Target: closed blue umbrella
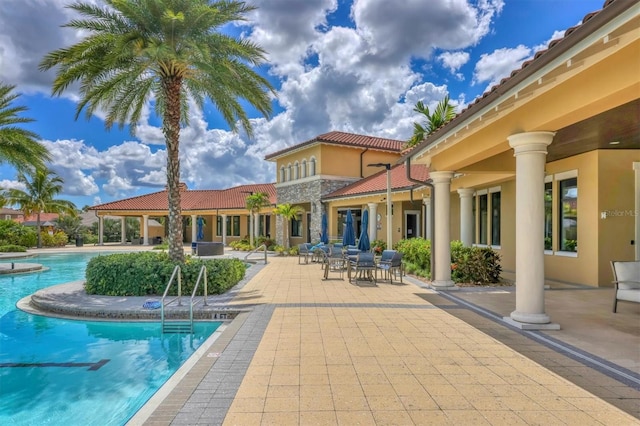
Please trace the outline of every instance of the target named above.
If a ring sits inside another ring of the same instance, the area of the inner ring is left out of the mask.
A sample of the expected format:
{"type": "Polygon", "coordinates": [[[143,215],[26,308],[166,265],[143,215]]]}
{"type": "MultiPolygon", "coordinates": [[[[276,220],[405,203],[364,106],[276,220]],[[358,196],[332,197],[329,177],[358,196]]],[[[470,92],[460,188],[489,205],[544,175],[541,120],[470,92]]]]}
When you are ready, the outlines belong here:
{"type": "Polygon", "coordinates": [[[370,242],[368,234],[368,228],[369,214],[368,210],[364,210],[362,218],[362,228],[358,244],[358,248],[362,251],[366,252],[370,250],[370,242]]]}
{"type": "Polygon", "coordinates": [[[353,219],[352,214],[350,209],[347,210],[346,221],[344,229],[342,242],[344,247],[351,245],[355,245],[355,232],[353,224],[353,219]]]}
{"type": "Polygon", "coordinates": [[[320,239],[322,243],[327,244],[328,244],[329,241],[328,236],[328,225],[326,213],[323,213],[321,219],[321,234],[320,239]]]}

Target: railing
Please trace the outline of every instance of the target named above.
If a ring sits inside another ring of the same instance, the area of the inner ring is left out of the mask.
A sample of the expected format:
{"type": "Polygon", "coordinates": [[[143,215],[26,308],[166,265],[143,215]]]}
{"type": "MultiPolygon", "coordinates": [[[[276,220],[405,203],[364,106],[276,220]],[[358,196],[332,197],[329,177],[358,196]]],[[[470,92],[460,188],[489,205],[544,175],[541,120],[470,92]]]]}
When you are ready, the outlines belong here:
{"type": "MultiPolygon", "coordinates": [[[[165,308],[177,300],[177,305],[182,307],[182,279],[180,267],[176,266],[172,274],[163,294],[161,301],[161,324],[162,332],[164,333],[168,330],[165,325],[166,321],[165,314],[165,308]],[[178,293],[177,297],[167,301],[167,296],[170,289],[177,276],[178,293]]],[[[193,327],[192,312],[193,307],[191,305],[190,310],[190,323],[189,327],[191,332],[193,331],[193,327]]],[[[171,331],[183,331],[185,330],[178,328],[171,331]]]]}
{"type": "Polygon", "coordinates": [[[263,244],[251,251],[245,256],[244,260],[247,261],[250,255],[257,253],[261,248],[264,252],[264,260],[265,266],[267,263],[267,248],[265,244],[263,244]]]}
{"type": "Polygon", "coordinates": [[[206,266],[202,266],[192,293],[190,301],[190,325],[192,333],[193,331],[193,307],[200,302],[194,301],[196,294],[197,290],[202,279],[204,285],[203,305],[208,307],[207,298],[208,294],[208,290],[207,271],[206,266]]]}

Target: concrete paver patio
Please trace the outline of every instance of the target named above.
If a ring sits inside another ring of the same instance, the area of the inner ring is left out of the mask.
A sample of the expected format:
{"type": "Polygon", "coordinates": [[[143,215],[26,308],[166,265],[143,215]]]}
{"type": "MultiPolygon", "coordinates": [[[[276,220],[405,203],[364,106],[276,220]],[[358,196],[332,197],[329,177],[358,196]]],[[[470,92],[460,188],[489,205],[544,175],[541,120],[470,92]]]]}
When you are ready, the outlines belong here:
{"type": "MultiPolygon", "coordinates": [[[[174,425],[217,424],[233,425],[376,424],[542,424],[619,425],[640,424],[640,375],[636,369],[640,362],[639,309],[627,304],[623,319],[631,319],[632,324],[613,333],[624,346],[619,376],[608,370],[615,364],[573,346],[575,354],[558,349],[553,343],[563,338],[562,330],[552,333],[522,332],[495,320],[492,315],[507,315],[514,305],[508,291],[498,292],[499,302],[485,302],[485,311],[468,308],[489,294],[457,292],[445,296],[406,280],[404,285],[379,282],[377,286],[351,284],[346,280],[323,280],[319,264],[299,265],[296,258],[275,257],[238,291],[228,305],[255,305],[251,312],[241,313],[184,373],[182,380],[163,391],[131,420],[131,424],[174,425]]],[[[601,322],[593,329],[606,330],[611,324],[601,322]]],[[[563,319],[550,315],[563,326],[563,319]]]]}

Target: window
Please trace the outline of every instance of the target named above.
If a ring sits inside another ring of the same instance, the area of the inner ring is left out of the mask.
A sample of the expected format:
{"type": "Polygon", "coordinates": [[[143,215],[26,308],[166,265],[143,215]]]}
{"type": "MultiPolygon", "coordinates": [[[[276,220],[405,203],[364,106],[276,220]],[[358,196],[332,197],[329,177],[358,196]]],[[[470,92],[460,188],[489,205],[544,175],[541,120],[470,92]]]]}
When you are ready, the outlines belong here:
{"type": "Polygon", "coordinates": [[[558,245],[560,251],[573,252],[577,252],[578,237],[577,236],[577,206],[578,198],[577,177],[559,181],[559,227],[560,231],[558,245]]]}
{"type": "Polygon", "coordinates": [[[280,171],[280,182],[284,182],[285,180],[285,170],[284,166],[281,166],[280,171]]]}
{"type": "Polygon", "coordinates": [[[216,236],[222,236],[222,218],[221,216],[217,216],[216,219],[216,236]]]}
{"type": "Polygon", "coordinates": [[[228,227],[228,233],[230,227],[232,231],[232,236],[240,236],[240,216],[232,216],[230,217],[231,221],[231,226],[228,227]]]}
{"type": "Polygon", "coordinates": [[[479,244],[485,245],[488,244],[488,196],[486,193],[479,196],[479,244]]]}
{"type": "Polygon", "coordinates": [[[310,176],[315,176],[316,174],[316,162],[315,158],[311,158],[310,163],[309,177],[310,176]]]}
{"type": "Polygon", "coordinates": [[[289,163],[286,170],[286,180],[289,181],[292,179],[292,167],[291,163],[289,163]]]}
{"type": "Polygon", "coordinates": [[[302,161],[301,172],[301,177],[304,178],[307,176],[307,161],[305,160],[302,161]]]}
{"type": "Polygon", "coordinates": [[[259,218],[259,225],[258,235],[263,236],[270,237],[270,216],[268,215],[260,215],[259,218]]]}
{"type": "Polygon", "coordinates": [[[500,244],[501,231],[500,224],[501,214],[500,216],[501,204],[501,192],[491,192],[491,246],[499,246],[500,244]]]}
{"type": "Polygon", "coordinates": [[[301,237],[302,235],[302,217],[297,217],[291,220],[291,236],[294,237],[301,237]]]}
{"type": "Polygon", "coordinates": [[[294,165],[294,179],[299,179],[299,164],[297,160],[294,165]]]}
{"type": "Polygon", "coordinates": [[[545,213],[544,226],[544,250],[552,250],[552,230],[553,232],[552,223],[552,211],[553,189],[553,182],[545,182],[544,203],[544,209],[545,213]]]}

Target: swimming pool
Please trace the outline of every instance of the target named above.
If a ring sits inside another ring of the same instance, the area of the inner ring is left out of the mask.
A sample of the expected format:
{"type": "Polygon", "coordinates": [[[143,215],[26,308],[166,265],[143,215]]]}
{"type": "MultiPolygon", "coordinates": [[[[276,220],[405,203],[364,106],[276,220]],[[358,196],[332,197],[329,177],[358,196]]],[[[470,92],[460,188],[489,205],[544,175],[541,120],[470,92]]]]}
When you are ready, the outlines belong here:
{"type": "Polygon", "coordinates": [[[73,425],[122,425],[139,409],[222,323],[196,322],[194,335],[176,334],[162,335],[159,323],[109,322],[65,320],[27,314],[14,307],[17,301],[41,288],[62,283],[83,279],[87,260],[100,253],[41,255],[26,261],[40,263],[51,269],[44,272],[7,276],[0,276],[0,384],[0,424],[29,425],[55,424],[73,425]]]}

